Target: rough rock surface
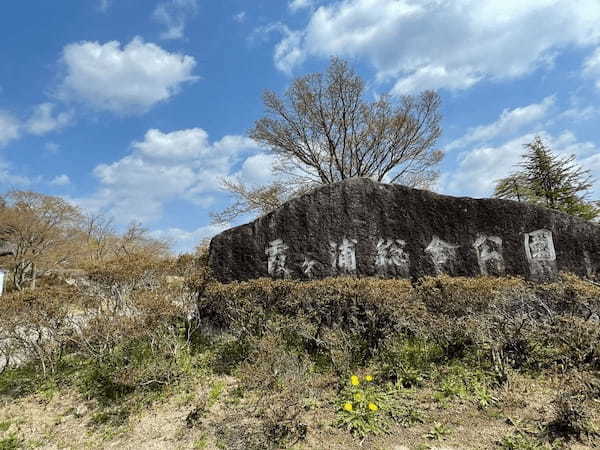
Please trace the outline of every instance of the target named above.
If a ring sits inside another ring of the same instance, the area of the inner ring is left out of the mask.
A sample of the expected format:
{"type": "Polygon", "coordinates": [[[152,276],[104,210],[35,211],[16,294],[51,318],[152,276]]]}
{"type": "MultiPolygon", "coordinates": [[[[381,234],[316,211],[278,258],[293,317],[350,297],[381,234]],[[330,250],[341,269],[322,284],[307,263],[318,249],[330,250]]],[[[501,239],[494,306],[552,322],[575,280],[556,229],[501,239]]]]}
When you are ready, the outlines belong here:
{"type": "Polygon", "coordinates": [[[306,279],[342,275],[397,277],[415,278],[443,273],[455,276],[500,275],[517,275],[536,280],[552,278],[561,270],[593,278],[600,270],[600,226],[562,213],[513,201],[446,196],[396,185],[381,184],[365,178],[357,178],[322,187],[304,196],[291,200],[278,209],[250,223],[226,230],[211,240],[209,263],[217,279],[224,282],[265,277],[306,279]]]}

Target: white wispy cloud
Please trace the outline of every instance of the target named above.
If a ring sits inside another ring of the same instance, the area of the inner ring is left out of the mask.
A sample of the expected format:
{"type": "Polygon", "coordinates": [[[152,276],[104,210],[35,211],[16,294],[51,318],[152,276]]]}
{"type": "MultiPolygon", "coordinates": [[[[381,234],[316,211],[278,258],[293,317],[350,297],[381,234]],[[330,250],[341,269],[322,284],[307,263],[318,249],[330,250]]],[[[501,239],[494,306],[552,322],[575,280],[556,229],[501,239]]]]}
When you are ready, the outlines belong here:
{"type": "Polygon", "coordinates": [[[9,113],[0,110],[0,148],[4,147],[10,142],[20,137],[21,126],[20,122],[16,117],[9,113]]]}
{"type": "Polygon", "coordinates": [[[121,48],[121,44],[117,40],[104,43],[86,41],[67,45],[63,51],[62,61],[65,67],[66,74],[59,89],[59,97],[65,100],[80,101],[98,110],[105,110],[120,114],[143,113],[158,103],[166,101],[179,92],[183,84],[198,79],[192,73],[196,63],[194,57],[177,53],[171,53],[152,43],[145,43],[140,37],[136,37],[129,43],[121,48]]]}
{"type": "Polygon", "coordinates": [[[244,23],[246,19],[246,13],[245,11],[241,11],[233,16],[233,20],[238,23],[244,23]]]}
{"type": "Polygon", "coordinates": [[[222,224],[208,225],[190,231],[175,227],[164,229],[160,229],[152,231],[151,234],[155,238],[167,241],[170,245],[173,251],[179,253],[188,252],[192,252],[196,246],[206,239],[208,239],[230,227],[230,223],[226,223],[222,224]]]}
{"type": "Polygon", "coordinates": [[[549,115],[555,103],[555,95],[544,98],[542,102],[512,109],[504,109],[498,119],[492,123],[471,128],[460,138],[450,143],[445,149],[450,150],[464,147],[477,142],[487,142],[499,136],[505,137],[513,135],[521,130],[525,127],[536,123],[541,124],[541,120],[549,115]]]}
{"type": "Polygon", "coordinates": [[[10,189],[16,187],[21,188],[26,187],[33,183],[29,177],[16,173],[13,167],[6,161],[2,157],[0,154],[0,186],[10,189]]]}
{"type": "Polygon", "coordinates": [[[313,0],[291,0],[288,5],[289,9],[293,12],[297,12],[298,10],[311,8],[314,4],[313,0]]]}
{"type": "Polygon", "coordinates": [[[160,38],[166,40],[179,39],[183,38],[187,21],[197,14],[198,8],[197,0],[167,0],[158,4],[151,17],[156,21],[165,27],[165,31],[161,33],[160,38]]]}
{"type": "Polygon", "coordinates": [[[586,77],[593,78],[596,82],[596,87],[600,88],[600,47],[598,47],[584,62],[583,72],[586,77]]]}
{"type": "Polygon", "coordinates": [[[73,113],[64,111],[53,116],[53,112],[55,105],[47,102],[38,105],[34,108],[34,112],[25,125],[28,132],[35,135],[43,135],[52,131],[58,130],[70,124],[73,118],[73,113]]]}
{"type": "Polygon", "coordinates": [[[279,34],[283,38],[275,45],[273,60],[277,69],[291,76],[293,69],[303,63],[307,56],[305,52],[301,49],[303,34],[301,31],[293,31],[286,25],[280,22],[261,27],[256,28],[250,39],[254,39],[258,36],[262,37],[266,37],[273,33],[279,34]]]}
{"type": "Polygon", "coordinates": [[[106,12],[109,8],[111,5],[111,0],[99,0],[98,5],[98,9],[102,12],[106,12]]]}
{"type": "Polygon", "coordinates": [[[71,181],[68,175],[64,174],[63,174],[53,178],[50,182],[51,185],[56,186],[63,186],[68,185],[72,182],[71,181]]]}
{"type": "MultiPolygon", "coordinates": [[[[536,0],[524,2],[520,0],[490,1],[466,0],[339,0],[320,6],[312,12],[306,26],[299,30],[291,30],[275,48],[276,66],[287,73],[309,56],[326,57],[332,55],[361,58],[371,63],[376,70],[378,81],[392,81],[394,94],[401,94],[433,88],[466,89],[483,80],[511,79],[528,74],[541,67],[551,65],[557,54],[566,47],[590,47],[600,43],[600,3],[596,0],[579,0],[575,8],[570,0],[536,0]]],[[[595,59],[588,64],[588,71],[595,70],[595,59]]]]}
{"type": "Polygon", "coordinates": [[[44,146],[45,150],[52,154],[53,154],[57,153],[60,149],[60,147],[57,143],[53,142],[47,142],[44,146]]]}

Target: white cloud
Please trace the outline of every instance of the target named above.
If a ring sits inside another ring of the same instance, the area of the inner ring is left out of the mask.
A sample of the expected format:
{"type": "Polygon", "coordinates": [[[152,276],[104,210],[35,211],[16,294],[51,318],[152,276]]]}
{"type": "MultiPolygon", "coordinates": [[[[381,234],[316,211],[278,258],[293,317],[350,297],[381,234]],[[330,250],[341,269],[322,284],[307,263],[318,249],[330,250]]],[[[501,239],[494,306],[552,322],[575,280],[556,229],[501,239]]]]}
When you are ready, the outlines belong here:
{"type": "Polygon", "coordinates": [[[303,9],[311,8],[313,5],[313,0],[292,0],[288,5],[289,9],[293,12],[303,9]]]}
{"type": "Polygon", "coordinates": [[[98,9],[102,12],[106,12],[110,6],[111,4],[111,0],[100,0],[98,4],[98,9]]]}
{"type": "Polygon", "coordinates": [[[71,122],[73,115],[69,112],[62,112],[53,117],[54,104],[50,103],[43,103],[36,106],[32,115],[29,119],[26,124],[27,131],[32,134],[38,135],[42,135],[54,130],[63,128],[71,122]]]}
{"type": "Polygon", "coordinates": [[[9,188],[16,187],[24,187],[30,185],[33,181],[29,178],[15,173],[11,165],[0,157],[0,186],[9,188]]]}
{"type": "Polygon", "coordinates": [[[566,131],[557,136],[544,131],[536,133],[529,133],[508,141],[498,146],[484,146],[475,148],[459,155],[457,167],[450,172],[444,173],[440,182],[440,191],[454,195],[465,195],[477,197],[484,197],[492,195],[497,180],[506,176],[518,169],[517,164],[521,161],[521,156],[525,151],[523,145],[533,141],[536,135],[541,136],[544,141],[557,155],[565,157],[575,155],[579,164],[583,167],[591,170],[594,177],[600,177],[600,150],[594,143],[578,141],[575,135],[570,131],[566,131]]]}
{"type": "Polygon", "coordinates": [[[274,180],[274,176],[272,168],[275,161],[275,156],[272,154],[262,153],[258,153],[247,158],[242,165],[240,171],[236,174],[237,178],[245,184],[248,184],[254,186],[259,186],[267,184],[274,180]]]}
{"type": "Polygon", "coordinates": [[[600,88],[600,47],[598,47],[591,56],[588,57],[584,62],[584,67],[583,71],[585,76],[596,79],[596,87],[600,88]]]}
{"type": "Polygon", "coordinates": [[[198,9],[197,0],[167,0],[157,5],[153,13],[153,18],[167,29],[160,35],[161,39],[169,40],[172,39],[183,39],[186,23],[189,19],[197,14],[198,9]]]}
{"type": "Polygon", "coordinates": [[[521,130],[526,126],[539,122],[548,115],[555,103],[555,96],[548,96],[540,103],[536,103],[510,110],[505,108],[499,117],[495,122],[485,125],[470,128],[465,135],[449,144],[446,148],[448,150],[464,147],[470,144],[478,142],[486,142],[496,137],[501,136],[505,138],[521,130]]]}
{"type": "Polygon", "coordinates": [[[176,227],[172,228],[157,230],[151,232],[152,236],[158,239],[165,240],[170,244],[172,249],[177,253],[188,252],[192,252],[196,246],[206,239],[210,238],[231,226],[228,222],[224,224],[207,225],[191,231],[184,230],[176,227]]]}
{"type": "Polygon", "coordinates": [[[0,111],[0,148],[4,147],[11,141],[17,139],[20,135],[20,131],[21,125],[18,119],[12,115],[6,112],[0,111]]]}
{"type": "Polygon", "coordinates": [[[50,184],[56,186],[64,186],[70,184],[71,182],[70,178],[66,174],[62,174],[62,175],[57,176],[50,181],[50,184]]]}
{"type": "Polygon", "coordinates": [[[103,44],[87,41],[67,45],[64,49],[62,59],[66,68],[66,75],[61,85],[59,94],[64,99],[72,99],[84,102],[96,109],[109,111],[121,114],[145,112],[159,102],[166,101],[179,92],[183,83],[197,79],[191,74],[196,64],[193,57],[176,53],[170,53],[155,44],[144,42],[140,37],[136,37],[128,44],[121,49],[121,44],[115,40],[103,44]]]}
{"type": "Polygon", "coordinates": [[[53,142],[47,142],[44,146],[47,151],[52,154],[53,154],[57,153],[60,149],[60,146],[57,144],[53,142]]]}
{"type": "Polygon", "coordinates": [[[126,223],[132,220],[150,221],[160,218],[164,204],[176,200],[187,200],[204,208],[213,200],[212,195],[219,191],[219,182],[222,177],[227,176],[245,153],[254,153],[260,149],[251,139],[239,136],[227,136],[216,142],[210,142],[206,132],[198,128],[194,128],[166,133],[156,130],[149,130],[142,141],[132,143],[133,152],[123,158],[110,164],[101,164],[94,169],[94,174],[100,182],[100,189],[90,197],[76,201],[86,209],[95,210],[109,209],[119,222],[126,223]]]}
{"type": "Polygon", "coordinates": [[[245,11],[241,11],[233,16],[233,20],[238,23],[244,23],[246,19],[246,13],[245,11]]]}
{"type": "Polygon", "coordinates": [[[284,38],[276,44],[274,52],[274,62],[277,69],[289,75],[291,74],[293,69],[303,63],[306,57],[306,53],[300,48],[302,43],[303,34],[299,31],[292,31],[287,25],[280,23],[275,23],[268,26],[255,29],[255,35],[267,35],[273,32],[280,33],[284,38]]]}
{"type": "Polygon", "coordinates": [[[453,0],[340,0],[319,7],[313,12],[305,29],[289,32],[275,49],[276,66],[287,73],[308,56],[326,57],[333,55],[366,59],[376,68],[379,81],[394,81],[394,93],[399,94],[430,88],[465,89],[482,80],[510,79],[524,75],[551,63],[560,50],[572,46],[587,47],[600,43],[600,3],[596,0],[580,0],[575,8],[570,0],[509,0],[499,1],[453,0]]]}

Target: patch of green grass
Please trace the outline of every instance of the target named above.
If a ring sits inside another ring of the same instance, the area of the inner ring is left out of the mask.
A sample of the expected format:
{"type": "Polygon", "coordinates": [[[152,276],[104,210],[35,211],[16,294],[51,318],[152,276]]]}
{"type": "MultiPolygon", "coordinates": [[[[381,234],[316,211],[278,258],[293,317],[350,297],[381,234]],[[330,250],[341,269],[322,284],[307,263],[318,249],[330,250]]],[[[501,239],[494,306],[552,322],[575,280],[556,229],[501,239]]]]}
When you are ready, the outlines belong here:
{"type": "Polygon", "coordinates": [[[14,434],[4,439],[0,439],[0,450],[17,450],[23,448],[23,444],[24,444],[23,440],[19,438],[15,435],[14,434]]]}
{"type": "Polygon", "coordinates": [[[8,369],[0,375],[0,396],[6,396],[12,398],[17,398],[25,396],[35,392],[38,376],[37,372],[33,366],[26,366],[8,369]]]}
{"type": "Polygon", "coordinates": [[[211,366],[215,373],[219,375],[231,375],[234,369],[238,367],[249,355],[251,348],[249,344],[240,340],[232,340],[230,341],[222,342],[215,345],[213,349],[211,361],[211,366]]]}
{"type": "Polygon", "coordinates": [[[194,441],[193,446],[194,449],[202,450],[207,448],[208,444],[208,440],[207,436],[203,434],[203,435],[194,441]]]}
{"type": "Polygon", "coordinates": [[[541,450],[548,449],[548,447],[536,439],[535,438],[531,438],[521,433],[518,433],[510,435],[504,436],[499,443],[501,448],[505,450],[541,450]]]}
{"type": "Polygon", "coordinates": [[[12,424],[13,422],[10,420],[6,420],[8,421],[0,421],[0,432],[4,432],[8,430],[12,424]]]}
{"type": "Polygon", "coordinates": [[[207,404],[207,408],[212,407],[219,399],[223,392],[226,384],[222,381],[216,381],[212,386],[208,394],[207,404]]]}
{"type": "Polygon", "coordinates": [[[127,407],[122,407],[118,408],[110,409],[100,411],[92,415],[89,422],[89,425],[94,426],[120,426],[126,423],[128,419],[131,412],[127,407]]]}
{"type": "Polygon", "coordinates": [[[432,429],[422,437],[424,437],[428,439],[437,441],[442,440],[449,435],[452,431],[448,426],[440,423],[435,423],[432,429]]]}

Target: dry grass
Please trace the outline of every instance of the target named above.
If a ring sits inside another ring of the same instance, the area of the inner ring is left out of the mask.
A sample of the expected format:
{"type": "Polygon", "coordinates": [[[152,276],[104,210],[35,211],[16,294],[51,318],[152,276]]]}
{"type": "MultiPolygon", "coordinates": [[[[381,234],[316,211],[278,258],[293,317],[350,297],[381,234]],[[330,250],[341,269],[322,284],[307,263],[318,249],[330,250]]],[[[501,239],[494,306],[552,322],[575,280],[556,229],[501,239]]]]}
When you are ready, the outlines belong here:
{"type": "MultiPolygon", "coordinates": [[[[171,391],[134,412],[120,424],[104,423],[98,419],[105,411],[93,401],[85,401],[78,392],[63,389],[50,394],[35,394],[10,402],[4,402],[0,407],[0,443],[10,436],[18,436],[24,448],[63,449],[210,449],[234,448],[235,434],[252,430],[258,421],[254,416],[238,416],[252,400],[251,396],[240,401],[236,392],[237,380],[231,376],[205,378],[196,385],[187,385],[171,391]],[[188,419],[199,404],[203,406],[200,418],[195,421],[188,419]]],[[[551,402],[567,380],[557,376],[533,378],[521,375],[512,375],[510,385],[498,391],[499,401],[497,406],[484,409],[478,408],[471,399],[456,399],[446,402],[434,401],[434,390],[428,387],[405,391],[405,400],[423,414],[423,422],[406,427],[398,425],[387,435],[369,438],[362,442],[332,425],[335,420],[331,392],[323,391],[322,402],[311,406],[302,413],[302,420],[309,425],[306,439],[290,447],[294,449],[459,449],[485,449],[502,448],[499,444],[502,438],[519,431],[532,434],[540,432],[540,424],[547,423],[552,415],[551,402]],[[428,438],[437,423],[449,431],[438,440],[428,438]]],[[[584,439],[580,442],[574,441],[562,448],[580,449],[597,448],[597,444],[584,439]]],[[[600,405],[596,404],[592,419],[596,424],[600,423],[600,405]]]]}

